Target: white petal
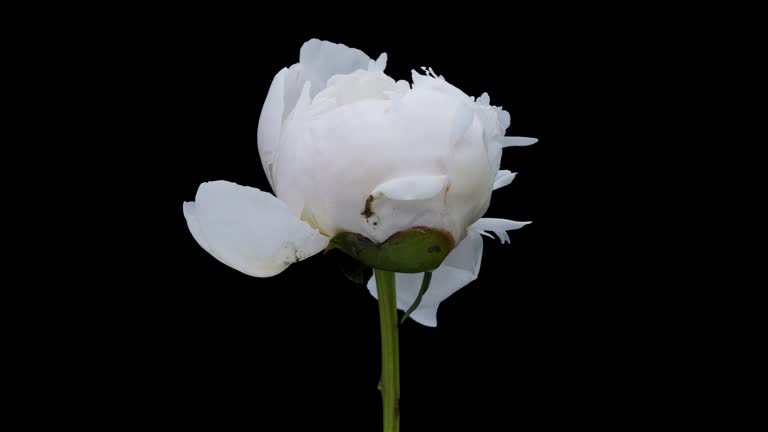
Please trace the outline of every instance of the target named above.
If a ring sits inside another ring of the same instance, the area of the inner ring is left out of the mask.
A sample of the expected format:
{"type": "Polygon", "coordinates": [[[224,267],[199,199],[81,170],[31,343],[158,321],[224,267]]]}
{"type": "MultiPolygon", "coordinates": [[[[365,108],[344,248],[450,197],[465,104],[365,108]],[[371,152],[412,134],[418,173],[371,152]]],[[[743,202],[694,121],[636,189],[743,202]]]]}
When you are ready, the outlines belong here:
{"type": "Polygon", "coordinates": [[[190,231],[193,237],[203,249],[213,255],[214,253],[203,236],[197,217],[197,210],[194,202],[183,202],[183,213],[187,222],[190,231]]]}
{"type": "Polygon", "coordinates": [[[502,148],[513,146],[527,146],[535,143],[539,140],[535,138],[521,137],[502,137],[502,148]]]}
{"type": "MultiPolygon", "coordinates": [[[[343,231],[356,232],[381,243],[394,233],[418,224],[448,230],[458,239],[463,237],[467,225],[482,216],[490,199],[492,183],[499,166],[489,166],[483,126],[470,111],[458,109],[461,104],[472,106],[466,96],[459,100],[451,91],[434,90],[428,87],[408,91],[399,100],[366,98],[310,117],[303,126],[286,127],[278,160],[275,165],[275,182],[278,197],[286,202],[295,214],[302,215],[302,209],[310,209],[321,232],[333,235],[343,231]],[[400,177],[447,175],[450,186],[443,190],[441,182],[435,182],[437,187],[414,191],[386,190],[394,199],[375,197],[373,218],[363,215],[367,200],[380,185],[400,177]],[[290,191],[296,189],[302,200],[289,199],[290,191]],[[429,204],[419,198],[436,194],[429,204]]],[[[357,76],[375,75],[365,70],[328,80],[337,84],[357,76]]],[[[333,85],[312,99],[312,108],[322,95],[337,88],[333,85]]],[[[445,82],[429,78],[436,86],[445,87],[445,82]]],[[[494,143],[500,154],[499,136],[494,136],[494,143]]],[[[389,91],[396,91],[400,85],[394,83],[389,91]]],[[[355,98],[362,93],[354,92],[355,98]]]]}
{"type": "MultiPolygon", "coordinates": [[[[437,312],[438,306],[421,307],[421,303],[418,308],[411,313],[409,317],[415,321],[423,325],[431,327],[437,327],[437,312]]],[[[435,281],[434,275],[433,277],[430,286],[434,286],[435,281]]],[[[422,283],[419,279],[418,284],[422,283]]],[[[401,279],[395,278],[399,281],[401,279]]],[[[398,281],[398,288],[400,286],[398,281]]]]}
{"type": "Polygon", "coordinates": [[[404,201],[429,199],[440,193],[448,185],[448,177],[444,176],[415,176],[399,177],[385,182],[379,185],[373,190],[372,195],[376,197],[383,195],[391,199],[404,201]]]}
{"type": "Polygon", "coordinates": [[[484,231],[475,231],[480,235],[488,237],[492,239],[496,239],[492,235],[484,231]]]}
{"type": "Polygon", "coordinates": [[[412,80],[414,89],[419,89],[437,91],[458,99],[471,102],[472,100],[466,93],[444,80],[445,79],[434,78],[428,75],[422,75],[412,69],[412,80]]]}
{"type": "Polygon", "coordinates": [[[487,92],[484,92],[477,100],[477,104],[481,105],[482,106],[489,106],[490,102],[490,98],[487,92]]]}
{"type": "Polygon", "coordinates": [[[257,132],[257,138],[259,153],[263,167],[268,180],[273,188],[271,167],[274,160],[282,128],[284,105],[284,85],[287,68],[283,68],[274,78],[261,112],[257,132]]]}
{"type": "Polygon", "coordinates": [[[260,115],[257,133],[257,139],[259,154],[265,173],[270,184],[274,188],[272,166],[277,154],[285,118],[293,110],[303,83],[300,78],[300,65],[295,65],[290,68],[284,68],[274,77],[263,106],[260,115]]]}
{"type": "MultiPolygon", "coordinates": [[[[470,232],[466,238],[448,255],[442,265],[433,273],[430,286],[417,309],[411,314],[411,318],[423,325],[433,327],[437,325],[436,315],[439,304],[461,288],[476,279],[479,273],[482,256],[483,244],[482,238],[476,233],[470,232]]],[[[396,288],[398,309],[406,310],[412,305],[420,290],[423,274],[408,274],[396,273],[396,288]]],[[[377,299],[375,277],[371,277],[367,286],[371,294],[377,299]]]]}
{"type": "MultiPolygon", "coordinates": [[[[339,75],[335,75],[328,80],[326,88],[320,92],[316,94],[312,102],[313,106],[319,103],[328,104],[327,107],[332,108],[349,104],[368,99],[390,99],[392,95],[398,91],[397,86],[395,81],[391,78],[380,72],[359,70],[349,74],[339,75]]],[[[327,109],[323,110],[314,109],[314,112],[318,114],[329,111],[327,109]]]]}
{"type": "Polygon", "coordinates": [[[504,244],[510,242],[509,236],[505,231],[518,229],[532,222],[521,222],[504,219],[492,218],[481,218],[467,229],[471,232],[491,231],[496,234],[504,244]]]}
{"type": "Polygon", "coordinates": [[[499,121],[502,133],[510,126],[511,122],[511,118],[509,113],[499,107],[494,107],[494,109],[497,113],[497,117],[499,121]]]}
{"type": "Polygon", "coordinates": [[[382,53],[376,61],[376,65],[378,70],[382,72],[384,72],[385,71],[388,58],[387,53],[382,53]]]}
{"type": "Polygon", "coordinates": [[[191,233],[203,248],[225,264],[246,274],[257,277],[273,276],[283,271],[291,264],[307,258],[323,250],[327,245],[329,239],[299,219],[292,215],[285,204],[270,194],[251,188],[224,181],[202,183],[197,192],[195,203],[184,203],[184,213],[191,233]]]}
{"type": "Polygon", "coordinates": [[[302,172],[301,159],[306,155],[297,149],[304,141],[306,120],[308,116],[308,109],[310,104],[309,89],[311,85],[307,80],[304,84],[295,104],[296,105],[291,113],[285,120],[285,125],[281,141],[280,151],[276,156],[273,166],[273,191],[276,196],[287,205],[292,214],[298,217],[302,214],[304,206],[304,191],[302,185],[306,180],[306,175],[295,175],[302,172]]]}
{"type": "Polygon", "coordinates": [[[451,144],[454,145],[460,143],[465,134],[475,119],[475,112],[466,104],[463,103],[458,105],[453,121],[450,138],[451,144]]]}
{"type": "MultiPolygon", "coordinates": [[[[344,45],[316,39],[312,39],[305,43],[300,50],[300,63],[303,67],[302,72],[304,79],[311,81],[311,96],[313,97],[326,87],[327,80],[336,74],[348,74],[360,69],[367,70],[370,58],[360,50],[348,47],[344,45]]],[[[386,60],[382,61],[385,65],[386,60]]]]}
{"type": "Polygon", "coordinates": [[[510,184],[518,173],[513,173],[508,170],[501,170],[497,172],[493,186],[493,190],[495,190],[510,184]]]}
{"type": "Polygon", "coordinates": [[[397,89],[398,91],[401,95],[411,90],[411,86],[409,82],[405,80],[400,80],[396,82],[397,89]]]}

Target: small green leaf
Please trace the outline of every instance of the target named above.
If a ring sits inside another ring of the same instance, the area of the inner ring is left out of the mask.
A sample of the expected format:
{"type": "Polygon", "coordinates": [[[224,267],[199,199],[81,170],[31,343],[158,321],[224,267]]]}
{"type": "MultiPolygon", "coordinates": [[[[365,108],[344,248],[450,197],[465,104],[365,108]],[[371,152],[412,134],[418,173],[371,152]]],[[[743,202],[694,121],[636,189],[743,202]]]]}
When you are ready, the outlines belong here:
{"type": "Polygon", "coordinates": [[[325,255],[329,258],[333,265],[339,269],[346,278],[357,284],[365,285],[372,276],[373,274],[373,269],[369,267],[345,253],[341,249],[333,250],[327,249],[325,255]]]}
{"type": "Polygon", "coordinates": [[[419,292],[414,302],[405,313],[401,319],[400,324],[404,323],[405,321],[410,315],[419,305],[430,284],[432,273],[430,272],[425,272],[423,278],[421,287],[419,292]]]}
{"type": "Polygon", "coordinates": [[[393,235],[382,244],[376,244],[362,235],[348,232],[340,233],[332,238],[327,249],[330,250],[338,248],[366,266],[381,270],[404,273],[418,273],[435,271],[455,245],[452,236],[444,231],[422,227],[417,227],[399,232],[393,235]]]}
{"type": "Polygon", "coordinates": [[[353,282],[360,284],[366,284],[368,277],[369,279],[371,275],[370,271],[366,278],[366,270],[368,270],[368,267],[358,261],[354,260],[348,256],[341,264],[341,268],[343,273],[347,278],[353,282]]]}

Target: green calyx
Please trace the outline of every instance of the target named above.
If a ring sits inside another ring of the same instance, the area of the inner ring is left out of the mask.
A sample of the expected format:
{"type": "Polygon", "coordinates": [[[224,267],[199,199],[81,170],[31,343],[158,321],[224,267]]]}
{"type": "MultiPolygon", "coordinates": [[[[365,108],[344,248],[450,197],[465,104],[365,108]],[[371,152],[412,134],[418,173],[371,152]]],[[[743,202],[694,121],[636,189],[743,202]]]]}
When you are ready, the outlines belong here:
{"type": "Polygon", "coordinates": [[[326,250],[339,249],[365,265],[380,270],[403,273],[413,273],[430,272],[436,270],[454,246],[454,241],[451,235],[443,231],[424,227],[415,227],[397,233],[393,235],[383,243],[377,244],[362,235],[348,232],[340,233],[332,238],[326,250]]]}

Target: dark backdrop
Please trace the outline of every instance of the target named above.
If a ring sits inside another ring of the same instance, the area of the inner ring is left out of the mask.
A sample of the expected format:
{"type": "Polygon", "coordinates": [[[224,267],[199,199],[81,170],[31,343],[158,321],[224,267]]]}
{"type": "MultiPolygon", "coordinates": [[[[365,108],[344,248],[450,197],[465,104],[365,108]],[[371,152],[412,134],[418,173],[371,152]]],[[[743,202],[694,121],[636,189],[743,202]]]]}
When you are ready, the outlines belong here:
{"type": "Polygon", "coordinates": [[[630,354],[618,348],[623,332],[607,324],[623,301],[583,276],[595,269],[589,248],[569,234],[586,230],[581,221],[592,217],[581,183],[580,161],[586,159],[591,142],[585,130],[593,119],[588,104],[577,105],[575,96],[588,94],[586,42],[555,32],[545,21],[519,17],[504,25],[441,25],[437,18],[428,29],[416,22],[393,21],[384,27],[274,24],[282,30],[268,30],[265,16],[257,26],[178,18],[156,23],[139,22],[121,38],[123,93],[129,102],[122,133],[135,187],[124,198],[131,224],[119,232],[122,250],[119,262],[111,262],[96,321],[104,327],[84,324],[107,363],[92,362],[106,370],[100,383],[105,394],[125,393],[128,402],[111,405],[125,421],[187,427],[205,424],[219,430],[234,422],[254,430],[380,430],[381,406],[377,385],[380,368],[377,304],[366,289],[345,279],[333,262],[320,255],[292,266],[280,275],[266,279],[251,278],[220,263],[199,247],[187,230],[181,203],[193,199],[200,182],[223,179],[270,191],[258,155],[256,137],[259,114],[274,74],[297,61],[302,42],[317,37],[359,48],[372,57],[388,52],[387,72],[396,79],[410,79],[410,70],[427,65],[473,97],[488,91],[493,105],[501,105],[512,115],[508,134],[540,138],[535,146],[505,149],[501,167],[519,173],[511,185],[496,191],[486,216],[534,221],[531,225],[510,233],[511,245],[486,238],[480,277],[441,304],[437,328],[427,328],[408,320],[401,328],[402,430],[507,430],[527,423],[544,427],[557,423],[595,425],[625,405],[614,393],[637,375],[614,365],[630,354]]]}

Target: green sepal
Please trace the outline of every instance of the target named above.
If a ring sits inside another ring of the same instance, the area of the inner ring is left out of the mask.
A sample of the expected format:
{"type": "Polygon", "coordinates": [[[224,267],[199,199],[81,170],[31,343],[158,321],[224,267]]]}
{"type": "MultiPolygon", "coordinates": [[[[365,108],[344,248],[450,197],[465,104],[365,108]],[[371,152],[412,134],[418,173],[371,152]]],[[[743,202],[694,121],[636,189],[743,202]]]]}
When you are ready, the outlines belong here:
{"type": "Polygon", "coordinates": [[[377,244],[362,235],[348,232],[340,233],[333,237],[329,243],[326,251],[338,248],[366,266],[381,270],[402,273],[415,273],[430,272],[437,269],[454,246],[454,242],[451,235],[443,231],[424,227],[415,227],[395,234],[381,244],[377,244]]]}
{"type": "Polygon", "coordinates": [[[419,292],[416,298],[413,303],[405,313],[401,319],[400,324],[404,323],[405,321],[410,315],[419,305],[424,295],[428,289],[431,280],[432,272],[425,272],[422,281],[421,287],[419,292]]]}

